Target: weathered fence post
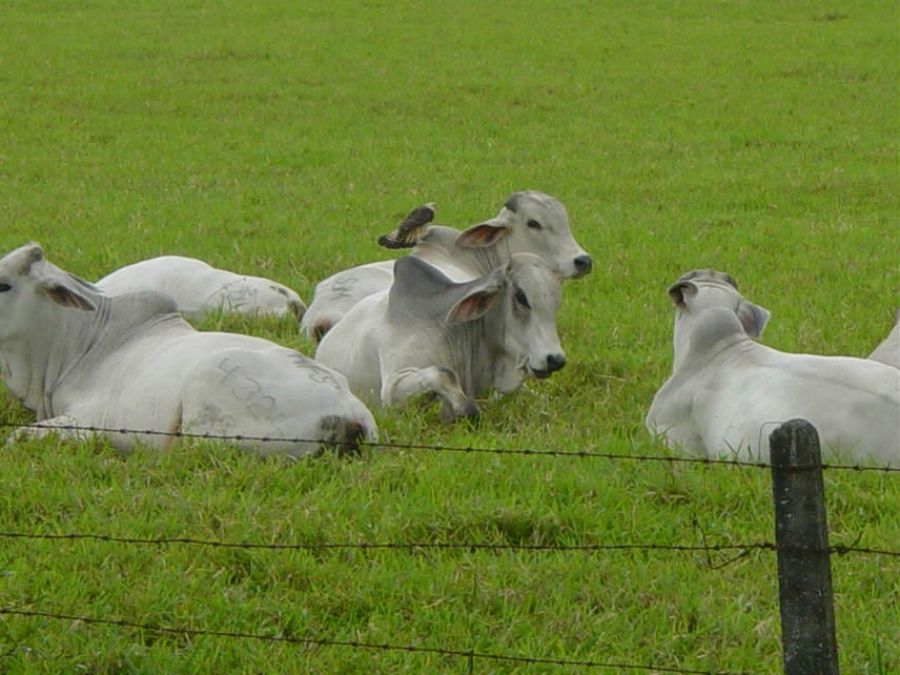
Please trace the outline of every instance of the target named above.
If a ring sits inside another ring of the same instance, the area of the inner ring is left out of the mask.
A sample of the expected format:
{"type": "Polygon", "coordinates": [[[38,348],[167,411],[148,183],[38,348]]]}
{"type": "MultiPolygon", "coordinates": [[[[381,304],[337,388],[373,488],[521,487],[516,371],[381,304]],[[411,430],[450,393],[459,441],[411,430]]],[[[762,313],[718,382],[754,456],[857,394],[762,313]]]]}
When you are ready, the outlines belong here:
{"type": "Polygon", "coordinates": [[[839,675],[832,587],[819,438],[815,427],[806,420],[794,419],[783,424],[770,435],[770,446],[773,487],[784,675],[839,675]]]}

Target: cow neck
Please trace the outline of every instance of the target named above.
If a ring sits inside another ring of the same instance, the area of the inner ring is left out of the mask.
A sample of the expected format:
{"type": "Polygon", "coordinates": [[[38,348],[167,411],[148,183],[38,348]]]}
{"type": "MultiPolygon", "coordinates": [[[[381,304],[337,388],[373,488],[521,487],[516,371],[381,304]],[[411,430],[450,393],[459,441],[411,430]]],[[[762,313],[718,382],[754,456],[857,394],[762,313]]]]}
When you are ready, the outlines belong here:
{"type": "MultiPolygon", "coordinates": [[[[178,314],[161,313],[151,304],[143,305],[145,316],[138,314],[123,316],[116,310],[125,296],[114,298],[99,296],[95,300],[95,311],[83,311],[71,308],[63,309],[50,304],[42,304],[40,310],[44,315],[44,320],[39,320],[33,336],[23,341],[17,352],[23,355],[16,364],[12,364],[14,384],[8,388],[27,407],[35,411],[39,419],[46,419],[61,414],[62,403],[55,400],[55,395],[72,372],[82,367],[89,371],[96,355],[98,361],[139,335],[145,335],[152,330],[154,319],[182,321],[178,314]],[[18,378],[14,370],[18,370],[22,373],[18,378]]],[[[130,307],[143,307],[129,303],[130,307]]]]}
{"type": "Polygon", "coordinates": [[[485,394],[493,385],[497,367],[497,355],[502,350],[503,322],[503,309],[508,303],[506,283],[493,307],[481,318],[458,325],[448,327],[446,342],[450,361],[459,378],[461,387],[467,396],[474,397],[485,394]]]}
{"type": "Polygon", "coordinates": [[[687,356],[690,347],[689,338],[693,321],[692,317],[680,310],[676,310],[673,334],[673,366],[672,371],[676,372],[683,361],[687,356]]]}
{"type": "Polygon", "coordinates": [[[5,363],[4,376],[8,390],[28,408],[35,411],[39,420],[55,416],[52,401],[53,394],[59,383],[71,369],[81,360],[89,345],[87,325],[102,322],[101,316],[108,314],[108,308],[101,301],[94,312],[86,312],[72,308],[62,309],[50,303],[41,302],[31,314],[32,328],[27,334],[10,345],[7,353],[2,356],[5,363]]]}
{"type": "MultiPolygon", "coordinates": [[[[436,238],[432,240],[427,239],[420,243],[415,254],[422,259],[440,269],[448,266],[464,269],[474,278],[489,274],[494,269],[509,262],[511,255],[506,239],[495,245],[480,247],[466,247],[458,246],[455,242],[445,242],[444,237],[436,238]]],[[[457,276],[450,273],[451,278],[457,276]]]]}
{"type": "Polygon", "coordinates": [[[487,275],[494,269],[509,262],[511,256],[505,242],[493,246],[465,248],[454,247],[454,252],[458,255],[459,259],[476,270],[481,275],[487,275]]]}
{"type": "Polygon", "coordinates": [[[733,358],[735,354],[746,353],[760,347],[744,331],[733,331],[725,333],[719,338],[712,341],[705,341],[708,345],[700,351],[692,349],[691,342],[692,333],[687,333],[682,346],[684,350],[680,358],[676,358],[676,362],[673,370],[676,371],[686,363],[692,362],[699,363],[703,367],[713,367],[722,360],[728,358],[733,358]]]}

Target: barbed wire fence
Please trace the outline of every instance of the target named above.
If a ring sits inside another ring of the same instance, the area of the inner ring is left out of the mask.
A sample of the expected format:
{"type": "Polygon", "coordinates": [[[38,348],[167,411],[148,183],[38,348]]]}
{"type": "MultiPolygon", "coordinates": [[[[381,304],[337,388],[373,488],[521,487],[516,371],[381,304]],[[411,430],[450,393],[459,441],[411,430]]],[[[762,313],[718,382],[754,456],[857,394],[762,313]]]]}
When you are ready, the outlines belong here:
{"type": "MultiPolygon", "coordinates": [[[[729,553],[735,555],[733,561],[754,551],[794,551],[794,547],[780,546],[774,542],[761,542],[720,545],[658,544],[587,544],[583,545],[539,544],[505,544],[422,542],[406,543],[384,542],[338,542],[295,544],[268,544],[197,539],[186,537],[137,538],[91,533],[74,533],[52,534],[0,531],[0,539],[63,541],[85,540],[127,545],[141,545],[155,547],[181,545],[215,548],[249,550],[295,551],[356,550],[365,551],[388,550],[450,550],[504,552],[579,552],[583,553],[652,551],[658,552],[709,553],[729,553]]],[[[895,550],[842,545],[832,545],[823,550],[833,555],[861,554],[900,558],[900,550],[895,550]]],[[[726,565],[712,565],[713,570],[726,565]]]]}
{"type": "MultiPolygon", "coordinates": [[[[831,606],[830,556],[865,555],[900,559],[900,550],[843,545],[829,545],[826,538],[811,546],[806,540],[780,541],[776,503],[776,540],[719,545],[661,544],[643,543],[567,545],[422,542],[331,542],[272,544],[210,540],[185,537],[140,538],[94,533],[45,533],[0,531],[0,539],[68,541],[87,540],[127,546],[189,546],[228,549],[284,551],[365,550],[450,550],[535,553],[552,552],[590,553],[643,551],[706,554],[709,567],[714,570],[727,566],[755,551],[774,552],[779,558],[779,583],[783,584],[782,576],[783,556],[794,561],[824,560],[827,570],[827,590],[815,585],[813,591],[831,606]],[[714,563],[711,554],[728,554],[724,562],[714,563]]],[[[181,636],[264,641],[299,645],[438,655],[463,659],[468,665],[468,672],[473,674],[476,661],[488,661],[587,669],[614,668],[621,671],[683,674],[688,675],[754,675],[747,672],[697,670],[650,664],[557,659],[488,653],[471,650],[330,639],[309,636],[299,637],[176,627],[101,617],[86,616],[0,605],[0,616],[76,621],[86,625],[105,625],[181,636]]],[[[486,448],[380,442],[364,444],[370,448],[544,457],[724,466],[773,471],[773,481],[784,480],[770,463],[669,455],[636,455],[548,449],[511,448],[486,448]]],[[[78,434],[124,434],[136,437],[165,435],[183,439],[232,443],[309,442],[308,439],[186,433],[87,426],[60,426],[48,428],[42,425],[0,423],[0,427],[19,430],[68,431],[78,434]]],[[[824,675],[837,674],[836,645],[831,646],[833,653],[822,656],[815,646],[829,641],[821,631],[834,630],[833,608],[822,610],[831,623],[814,634],[814,645],[798,656],[796,645],[784,645],[786,674],[814,672],[824,675]],[[833,658],[833,665],[823,661],[819,658],[833,658]],[[797,661],[804,659],[799,669],[794,669],[797,661]],[[795,663],[788,662],[789,651],[795,663]]],[[[821,461],[816,437],[815,457],[789,466],[790,475],[820,477],[823,470],[835,471],[900,473],[900,468],[853,464],[828,464],[821,461]]],[[[793,619],[785,614],[785,604],[791,604],[783,585],[781,591],[783,642],[786,638],[784,625],[793,619]]],[[[821,498],[815,505],[822,513],[821,522],[812,524],[816,527],[824,526],[824,502],[821,498]]],[[[0,655],[0,659],[14,652],[14,648],[0,655]]]]}
{"type": "Polygon", "coordinates": [[[194,637],[206,637],[251,640],[307,646],[340,647],[381,651],[396,651],[414,654],[427,654],[463,658],[469,663],[469,672],[473,672],[474,661],[478,660],[530,665],[549,665],[565,667],[594,668],[612,668],[635,671],[651,671],[655,673],[671,673],[683,675],[752,675],[744,671],[714,671],[676,668],[663,666],[587,660],[572,660],[493,654],[470,650],[460,650],[364,642],[355,640],[333,640],[308,637],[277,636],[240,632],[189,629],[165,627],[154,624],[35,611],[17,610],[0,607],[0,614],[59,620],[76,621],[90,625],[102,625],[194,637]]]}
{"type": "MultiPolygon", "coordinates": [[[[604,459],[614,461],[653,462],[676,464],[753,468],[768,471],[772,468],[767,462],[710,457],[671,455],[647,455],[549,449],[517,448],[496,448],[469,446],[455,446],[377,441],[373,442],[362,442],[360,446],[375,449],[416,450],[470,454],[487,454],[594,459],[604,459]]],[[[94,434],[106,435],[115,434],[136,437],[168,437],[178,439],[201,441],[217,441],[228,443],[256,442],[261,443],[320,443],[321,439],[297,437],[257,436],[251,435],[198,433],[84,425],[45,425],[38,423],[0,423],[0,429],[31,430],[49,433],[56,431],[67,431],[85,435],[85,439],[94,434]]],[[[881,466],[866,464],[822,463],[809,469],[859,472],[900,473],[900,466],[881,466]]]]}

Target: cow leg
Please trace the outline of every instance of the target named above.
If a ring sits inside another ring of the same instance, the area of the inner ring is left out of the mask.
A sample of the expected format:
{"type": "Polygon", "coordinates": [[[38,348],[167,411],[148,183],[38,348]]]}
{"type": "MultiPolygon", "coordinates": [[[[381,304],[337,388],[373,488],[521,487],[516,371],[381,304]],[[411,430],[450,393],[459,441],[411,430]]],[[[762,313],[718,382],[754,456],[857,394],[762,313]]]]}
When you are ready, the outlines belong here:
{"type": "Polygon", "coordinates": [[[64,414],[59,416],[47,419],[16,429],[7,439],[5,443],[6,447],[10,447],[18,443],[29,439],[42,438],[52,434],[56,435],[62,440],[69,440],[81,442],[85,441],[92,437],[92,432],[83,428],[73,416],[68,414],[64,414]]]}
{"type": "Polygon", "coordinates": [[[478,414],[477,406],[463,391],[456,373],[449,368],[434,366],[421,369],[408,369],[383,374],[381,396],[383,404],[390,405],[401,402],[409,397],[425,393],[432,393],[440,397],[444,402],[443,416],[447,418],[472,417],[478,414]]]}

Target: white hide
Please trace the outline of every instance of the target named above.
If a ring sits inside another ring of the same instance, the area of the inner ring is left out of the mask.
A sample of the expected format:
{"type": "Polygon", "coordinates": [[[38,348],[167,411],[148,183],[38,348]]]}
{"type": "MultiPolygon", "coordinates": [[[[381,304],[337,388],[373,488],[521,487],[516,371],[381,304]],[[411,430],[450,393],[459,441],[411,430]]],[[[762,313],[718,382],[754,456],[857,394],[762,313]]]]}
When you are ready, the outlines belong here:
{"type": "Polygon", "coordinates": [[[894,367],[900,369],[900,311],[898,311],[895,320],[893,328],[889,334],[868,357],[868,359],[886,364],[894,367]]]}
{"type": "Polygon", "coordinates": [[[805,418],[817,428],[824,458],[833,461],[859,462],[885,466],[900,466],[900,370],[865,359],[785,353],[754,342],[749,335],[760,335],[769,313],[743,299],[734,287],[723,281],[723,275],[704,271],[685,275],[668,290],[675,307],[675,362],[673,373],[655,395],[646,422],[650,431],[663,437],[668,445],[698,456],[769,462],[769,436],[777,426],[793,418],[805,418]]]}
{"type": "MultiPolygon", "coordinates": [[[[351,393],[343,376],[294,351],[260,338],[223,332],[197,332],[184,320],[169,297],[152,291],[109,296],[46,261],[37,243],[21,247],[0,259],[0,359],[2,378],[10,393],[37,415],[38,427],[22,431],[26,435],[44,435],[46,429],[69,426],[149,431],[153,434],[105,433],[115,447],[128,451],[138,441],[152,448],[168,448],[174,441],[168,432],[303,440],[270,442],[246,439],[234,443],[262,454],[282,453],[296,457],[318,452],[324,443],[351,451],[362,442],[376,440],[376,425],[368,409],[351,393]]],[[[89,433],[79,429],[58,429],[62,437],[82,438],[89,433]]]]}
{"type": "MultiPolygon", "coordinates": [[[[515,252],[529,252],[542,257],[555,273],[564,278],[578,278],[590,272],[592,264],[591,258],[574,239],[570,231],[567,212],[559,201],[541,192],[523,191],[510,195],[496,217],[470,227],[464,231],[437,225],[429,225],[410,253],[430,263],[451,279],[459,282],[473,280],[508,262],[515,252]]],[[[366,264],[338,272],[317,285],[311,302],[301,322],[301,328],[311,338],[318,340],[349,311],[352,306],[368,295],[390,287],[393,277],[393,259],[366,264]]]]}
{"type": "Polygon", "coordinates": [[[493,389],[505,395],[519,388],[527,377],[546,377],[566,363],[556,332],[555,317],[560,301],[560,281],[543,260],[532,254],[516,253],[509,263],[474,281],[455,283],[420,259],[409,255],[397,260],[392,288],[366,297],[354,306],[343,320],[325,335],[316,352],[316,359],[345,375],[354,393],[389,406],[414,395],[431,392],[443,398],[445,417],[471,416],[478,412],[473,399],[493,389]]]}
{"type": "Polygon", "coordinates": [[[155,291],[167,294],[173,298],[179,311],[188,319],[200,319],[209,313],[220,311],[227,313],[250,314],[290,315],[299,320],[306,308],[298,293],[283,285],[265,278],[243,275],[212,267],[203,261],[179,256],[162,256],[135,263],[119,269],[97,281],[95,285],[111,296],[140,291],[155,291]]]}

